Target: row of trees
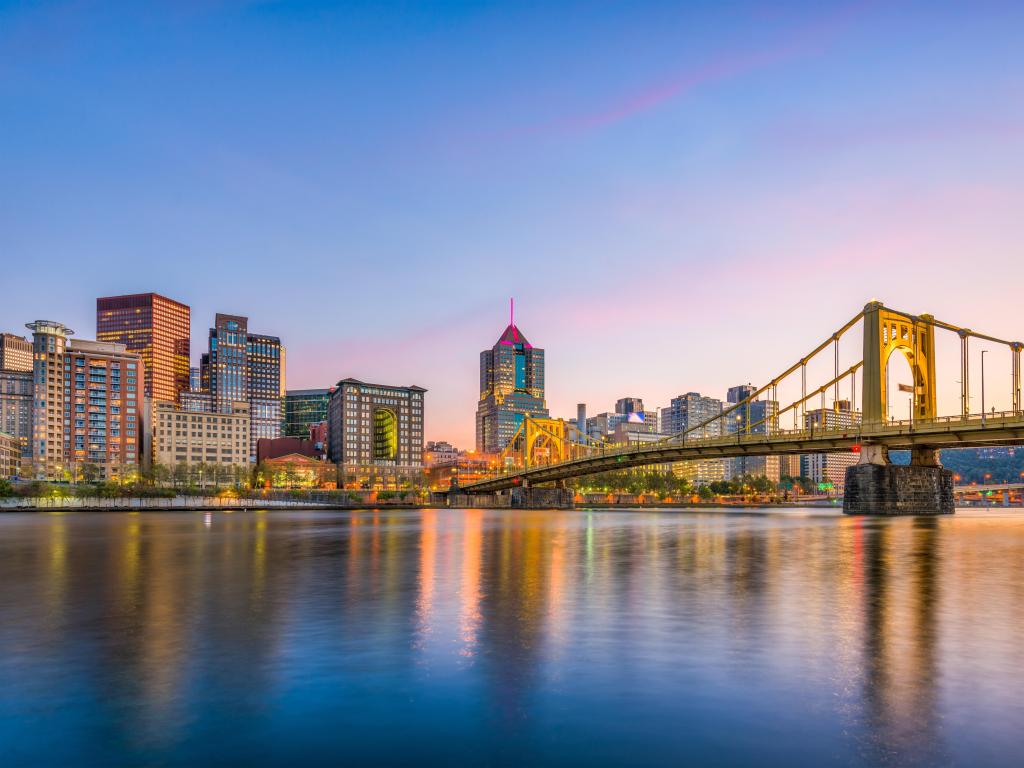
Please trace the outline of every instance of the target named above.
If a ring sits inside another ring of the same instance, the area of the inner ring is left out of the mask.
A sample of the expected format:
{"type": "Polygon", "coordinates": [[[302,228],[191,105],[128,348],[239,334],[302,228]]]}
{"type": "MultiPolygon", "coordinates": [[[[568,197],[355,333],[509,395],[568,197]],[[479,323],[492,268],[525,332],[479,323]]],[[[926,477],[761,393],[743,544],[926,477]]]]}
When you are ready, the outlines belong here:
{"type": "Polygon", "coordinates": [[[606,472],[575,480],[575,490],[584,493],[624,493],[636,495],[646,494],[662,498],[683,498],[697,496],[707,499],[724,495],[795,495],[815,492],[814,484],[806,477],[783,477],[778,484],[764,476],[753,476],[747,475],[727,481],[713,481],[707,484],[695,484],[686,478],[669,473],[648,471],[622,470],[606,472]]]}

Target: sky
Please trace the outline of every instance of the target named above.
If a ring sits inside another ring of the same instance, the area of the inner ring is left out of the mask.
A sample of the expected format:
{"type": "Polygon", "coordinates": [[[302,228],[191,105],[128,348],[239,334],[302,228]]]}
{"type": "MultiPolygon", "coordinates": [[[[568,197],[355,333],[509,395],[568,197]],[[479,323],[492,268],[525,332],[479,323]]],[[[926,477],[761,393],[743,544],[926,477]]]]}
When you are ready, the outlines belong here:
{"type": "MultiPolygon", "coordinates": [[[[427,388],[426,437],[472,446],[480,351],[493,345],[507,324],[509,297],[515,296],[517,326],[547,357],[547,401],[553,415],[571,417],[581,401],[594,413],[612,409],[617,397],[638,396],[652,409],[689,390],[722,397],[729,385],[764,382],[814,347],[872,299],[1007,338],[1024,337],[1020,298],[1024,281],[1024,3],[894,2],[804,3],[552,2],[4,2],[0,2],[0,330],[19,332],[35,318],[58,320],[93,338],[97,296],[156,291],[192,306],[192,357],[197,360],[216,311],[248,315],[252,330],[279,335],[288,350],[288,388],[326,387],[344,377],[427,388]]],[[[939,390],[942,402],[952,403],[954,384],[939,390]]]]}

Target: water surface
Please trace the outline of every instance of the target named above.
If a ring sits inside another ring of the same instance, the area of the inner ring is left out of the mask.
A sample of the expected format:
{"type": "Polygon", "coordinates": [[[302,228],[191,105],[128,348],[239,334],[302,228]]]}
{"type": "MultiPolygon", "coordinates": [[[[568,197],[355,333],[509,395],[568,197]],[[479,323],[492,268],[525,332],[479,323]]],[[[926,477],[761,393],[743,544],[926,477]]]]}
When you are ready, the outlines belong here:
{"type": "Polygon", "coordinates": [[[564,512],[458,511],[0,514],[0,761],[2,765],[388,764],[793,765],[1019,765],[1024,731],[1024,512],[973,509],[940,519],[861,519],[810,509],[769,512],[587,511],[564,512]]]}

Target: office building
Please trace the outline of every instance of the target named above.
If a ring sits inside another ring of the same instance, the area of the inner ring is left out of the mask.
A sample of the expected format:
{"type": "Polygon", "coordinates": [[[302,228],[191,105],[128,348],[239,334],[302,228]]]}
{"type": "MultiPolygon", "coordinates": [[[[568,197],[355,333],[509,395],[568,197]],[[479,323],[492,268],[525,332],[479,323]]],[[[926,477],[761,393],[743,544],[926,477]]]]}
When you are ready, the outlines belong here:
{"type": "MultiPolygon", "coordinates": [[[[218,413],[230,412],[233,403],[244,400],[250,404],[250,460],[256,462],[256,444],[259,439],[274,439],[280,437],[283,430],[286,369],[285,349],[278,337],[249,332],[247,317],[216,313],[215,326],[209,330],[208,352],[201,356],[200,382],[210,399],[209,408],[218,413]]],[[[189,408],[199,407],[202,403],[196,398],[190,398],[189,408]]]]}
{"type": "MultiPolygon", "coordinates": [[[[248,469],[250,441],[249,403],[245,401],[238,401],[232,404],[229,412],[210,413],[187,411],[171,402],[155,402],[151,404],[150,435],[150,458],[156,464],[172,470],[178,464],[192,466],[202,464],[229,468],[238,467],[248,469]]],[[[226,473],[215,470],[210,482],[225,478],[226,473]]]]}
{"type": "MultiPolygon", "coordinates": [[[[723,418],[726,433],[770,434],[778,431],[778,402],[771,400],[753,400],[741,406],[723,418]]],[[[726,479],[731,480],[747,476],[754,477],[765,476],[774,483],[780,480],[781,464],[779,455],[772,456],[754,456],[740,457],[726,460],[726,479]]],[[[729,388],[727,396],[729,406],[741,403],[754,394],[756,388],[749,384],[729,388]]]]}
{"type": "Polygon", "coordinates": [[[514,317],[493,347],[480,353],[480,396],[476,416],[476,452],[501,453],[526,417],[546,418],[550,415],[545,403],[544,350],[533,346],[515,325],[514,317]]]}
{"type": "Polygon", "coordinates": [[[21,465],[21,444],[16,436],[0,431],[0,479],[8,480],[19,476],[21,465]]]}
{"type": "Polygon", "coordinates": [[[0,338],[0,370],[29,372],[33,370],[32,342],[23,337],[8,333],[1,333],[0,338]]]}
{"type": "Polygon", "coordinates": [[[249,381],[247,317],[216,313],[215,326],[209,330],[208,343],[208,353],[203,356],[201,377],[209,380],[208,390],[212,398],[212,407],[219,412],[229,412],[233,403],[244,400],[248,403],[250,396],[249,381]]]}
{"type": "MultiPolygon", "coordinates": [[[[686,439],[691,440],[709,437],[718,437],[724,433],[721,419],[715,419],[722,414],[722,401],[691,392],[672,399],[669,406],[661,410],[661,433],[671,436],[686,432],[686,439]]],[[[696,485],[707,484],[714,481],[725,479],[727,472],[727,459],[711,459],[710,460],[679,462],[675,468],[676,474],[686,478],[696,485]]]]}
{"type": "Polygon", "coordinates": [[[179,394],[190,389],[190,310],[189,306],[155,293],[128,295],[98,298],[96,302],[96,337],[98,341],[121,344],[129,351],[139,354],[144,368],[143,395],[157,401],[179,403],[179,394]]]}
{"type": "Polygon", "coordinates": [[[285,436],[305,438],[310,436],[310,428],[327,420],[327,412],[331,389],[308,389],[304,390],[290,390],[285,393],[285,423],[284,432],[285,436]]]}
{"type": "Polygon", "coordinates": [[[285,350],[278,337],[249,333],[247,351],[252,447],[251,454],[254,461],[256,456],[256,442],[261,439],[275,439],[282,436],[284,427],[285,379],[285,350]]]}
{"type": "Polygon", "coordinates": [[[190,367],[189,372],[189,387],[190,391],[202,391],[203,389],[201,377],[201,371],[200,367],[190,367]]]}
{"type": "Polygon", "coordinates": [[[339,381],[331,395],[328,408],[328,460],[338,465],[338,481],[340,486],[352,488],[396,488],[413,483],[423,472],[423,425],[425,389],[417,386],[399,387],[366,383],[350,378],[339,381]]]}
{"type": "Polygon", "coordinates": [[[23,460],[30,460],[31,454],[33,391],[33,374],[30,367],[29,371],[21,370],[0,370],[0,432],[11,435],[18,441],[20,455],[23,460]]]}
{"type": "MultiPolygon", "coordinates": [[[[801,474],[811,480],[822,491],[830,494],[841,495],[845,487],[845,469],[859,462],[859,455],[852,452],[827,453],[806,454],[801,456],[801,474]]],[[[853,429],[860,424],[860,414],[852,410],[849,400],[837,400],[831,408],[810,410],[805,415],[805,428],[813,430],[836,430],[853,429]]]]}

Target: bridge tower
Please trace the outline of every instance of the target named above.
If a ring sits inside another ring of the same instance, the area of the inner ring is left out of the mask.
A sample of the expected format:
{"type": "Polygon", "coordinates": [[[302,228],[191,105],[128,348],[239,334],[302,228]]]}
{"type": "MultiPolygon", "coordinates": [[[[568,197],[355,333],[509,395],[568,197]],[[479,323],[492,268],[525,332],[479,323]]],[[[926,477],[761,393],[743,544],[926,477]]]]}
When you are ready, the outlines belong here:
{"type": "MultiPolygon", "coordinates": [[[[931,315],[912,316],[888,310],[880,302],[872,301],[865,306],[863,314],[863,424],[869,431],[872,425],[884,425],[888,415],[886,370],[892,354],[901,353],[906,359],[912,371],[912,421],[930,421],[936,417],[935,320],[931,315]]],[[[873,445],[867,439],[862,447],[860,463],[846,469],[844,514],[900,515],[949,514],[954,510],[952,473],[939,465],[938,450],[927,445],[916,446],[911,450],[911,465],[893,465],[889,463],[888,450],[882,445],[873,445]]]]}
{"type": "Polygon", "coordinates": [[[886,367],[893,353],[901,353],[910,365],[913,377],[913,420],[928,420],[936,417],[935,360],[934,319],[930,314],[913,317],[888,310],[879,302],[870,302],[864,309],[863,360],[863,421],[867,424],[878,424],[887,421],[886,367]]]}

